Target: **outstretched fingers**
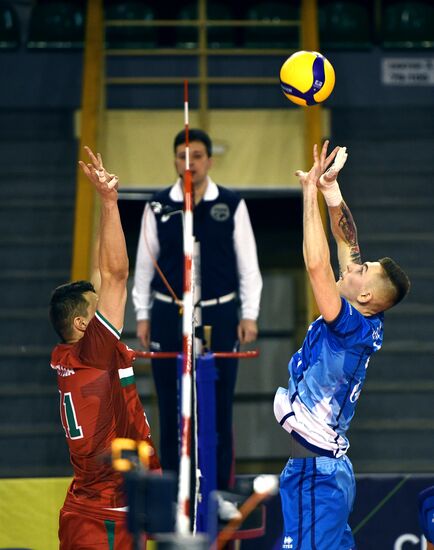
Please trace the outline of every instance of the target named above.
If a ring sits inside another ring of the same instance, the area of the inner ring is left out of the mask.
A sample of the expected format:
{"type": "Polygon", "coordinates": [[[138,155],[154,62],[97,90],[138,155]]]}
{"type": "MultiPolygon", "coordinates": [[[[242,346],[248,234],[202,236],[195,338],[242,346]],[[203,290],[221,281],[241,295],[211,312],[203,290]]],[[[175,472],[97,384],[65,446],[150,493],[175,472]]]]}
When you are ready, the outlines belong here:
{"type": "Polygon", "coordinates": [[[107,183],[109,176],[110,176],[106,170],[103,165],[102,157],[100,153],[97,153],[97,156],[98,168],[96,169],[96,173],[101,184],[107,183]]]}
{"type": "Polygon", "coordinates": [[[91,162],[87,164],[79,160],[79,164],[84,173],[93,184],[102,190],[110,190],[114,188],[117,188],[119,180],[117,176],[108,172],[104,167],[101,154],[99,152],[95,155],[91,149],[86,145],[84,148],[91,162]]]}
{"type": "Polygon", "coordinates": [[[97,170],[100,170],[102,167],[102,163],[101,156],[98,152],[97,156],[94,154],[92,150],[88,146],[84,146],[85,151],[88,155],[93,167],[97,170]]]}
{"type": "Polygon", "coordinates": [[[92,179],[93,174],[92,172],[92,168],[93,168],[92,164],[87,164],[80,160],[79,161],[79,165],[85,175],[90,179],[92,179]]]}
{"type": "Polygon", "coordinates": [[[348,157],[348,155],[346,151],[346,147],[338,147],[334,160],[333,164],[327,169],[321,177],[321,184],[327,184],[335,180],[336,180],[338,174],[345,164],[348,157]]]}
{"type": "Polygon", "coordinates": [[[340,148],[338,146],[334,148],[332,152],[328,155],[327,154],[327,150],[330,143],[330,141],[326,139],[322,147],[320,161],[321,171],[324,172],[333,161],[338,153],[340,148]]]}
{"type": "Polygon", "coordinates": [[[314,144],[313,149],[313,154],[314,164],[317,164],[319,160],[318,149],[318,148],[317,144],[314,144]]]}
{"type": "Polygon", "coordinates": [[[118,177],[114,174],[111,174],[107,173],[108,178],[106,183],[108,188],[111,189],[115,187],[117,187],[119,181],[118,177]]]}
{"type": "Polygon", "coordinates": [[[85,149],[89,157],[91,164],[86,165],[89,167],[90,173],[94,173],[98,179],[100,183],[105,183],[107,179],[107,173],[104,167],[101,154],[99,152],[95,155],[91,149],[87,146],[84,146],[85,149]]]}
{"type": "Polygon", "coordinates": [[[330,165],[332,163],[336,156],[339,151],[340,147],[338,146],[336,146],[333,151],[329,154],[325,160],[324,166],[324,170],[326,170],[330,165]]]}
{"type": "Polygon", "coordinates": [[[322,147],[320,157],[320,161],[321,167],[323,167],[326,161],[328,145],[329,145],[329,140],[325,140],[322,147]]]}
{"type": "Polygon", "coordinates": [[[308,173],[301,170],[297,170],[295,173],[295,176],[302,178],[308,177],[307,176],[308,173]]]}
{"type": "Polygon", "coordinates": [[[318,180],[322,174],[333,161],[339,151],[340,147],[335,147],[333,151],[327,156],[327,151],[329,144],[329,140],[325,140],[324,144],[322,145],[321,152],[319,152],[319,148],[317,144],[313,144],[313,165],[310,171],[306,172],[299,170],[295,171],[295,175],[300,178],[300,183],[304,183],[307,182],[308,178],[318,180]]]}
{"type": "Polygon", "coordinates": [[[334,164],[336,167],[338,171],[342,169],[345,164],[348,157],[347,148],[345,147],[340,147],[337,153],[334,164]]]}

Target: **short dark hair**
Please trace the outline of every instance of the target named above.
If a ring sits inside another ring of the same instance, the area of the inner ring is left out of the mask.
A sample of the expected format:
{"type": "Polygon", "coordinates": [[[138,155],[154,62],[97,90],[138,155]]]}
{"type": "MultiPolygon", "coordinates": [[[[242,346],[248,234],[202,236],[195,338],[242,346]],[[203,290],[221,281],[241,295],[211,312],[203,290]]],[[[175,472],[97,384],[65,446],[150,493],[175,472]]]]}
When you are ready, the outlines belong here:
{"type": "Polygon", "coordinates": [[[82,280],[61,285],[54,289],[52,293],[49,305],[49,314],[50,320],[56,332],[64,343],[71,335],[72,321],[75,316],[86,316],[89,303],[84,296],[84,293],[89,292],[95,293],[95,289],[91,282],[82,280]]]}
{"type": "MultiPolygon", "coordinates": [[[[199,129],[194,128],[189,130],[189,142],[197,141],[203,143],[207,151],[208,157],[212,157],[212,143],[211,139],[207,133],[199,129]]],[[[186,133],[185,129],[178,133],[175,137],[174,142],[174,150],[175,154],[178,146],[186,142],[186,133]]]]}
{"type": "Polygon", "coordinates": [[[409,292],[411,284],[408,277],[404,271],[394,260],[389,257],[385,257],[378,260],[383,269],[386,276],[391,284],[393,290],[391,298],[391,306],[395,305],[401,301],[409,292]]]}

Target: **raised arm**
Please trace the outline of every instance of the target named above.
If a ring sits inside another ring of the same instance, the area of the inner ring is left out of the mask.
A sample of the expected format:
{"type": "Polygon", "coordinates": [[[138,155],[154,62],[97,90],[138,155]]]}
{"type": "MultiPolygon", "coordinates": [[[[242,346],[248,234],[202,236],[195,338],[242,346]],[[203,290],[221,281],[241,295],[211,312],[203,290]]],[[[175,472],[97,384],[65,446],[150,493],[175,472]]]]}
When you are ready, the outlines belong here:
{"type": "Polygon", "coordinates": [[[336,150],[327,158],[327,151],[328,141],[326,141],[319,156],[317,145],[314,146],[314,164],[308,174],[300,171],[296,172],[300,179],[303,191],[303,253],[306,268],[319,311],[326,321],[332,321],[338,316],[341,306],[341,302],[330,261],[330,252],[319,209],[317,184],[320,177],[329,163],[333,160],[336,150]]]}
{"type": "Polygon", "coordinates": [[[355,222],[349,208],[343,199],[337,180],[337,176],[347,160],[348,155],[346,151],[346,147],[340,147],[337,153],[333,165],[319,178],[318,187],[321,191],[327,204],[329,214],[332,233],[335,239],[337,246],[340,274],[346,270],[349,263],[362,263],[355,222]]]}
{"type": "Polygon", "coordinates": [[[114,175],[107,172],[103,165],[101,155],[94,155],[90,148],[86,147],[86,151],[89,155],[90,163],[79,162],[81,168],[95,188],[100,198],[101,205],[100,212],[99,247],[99,269],[101,281],[97,310],[119,331],[123,328],[124,314],[127,295],[126,285],[128,277],[128,270],[129,266],[126,245],[118,207],[118,194],[117,190],[118,178],[114,175]]]}

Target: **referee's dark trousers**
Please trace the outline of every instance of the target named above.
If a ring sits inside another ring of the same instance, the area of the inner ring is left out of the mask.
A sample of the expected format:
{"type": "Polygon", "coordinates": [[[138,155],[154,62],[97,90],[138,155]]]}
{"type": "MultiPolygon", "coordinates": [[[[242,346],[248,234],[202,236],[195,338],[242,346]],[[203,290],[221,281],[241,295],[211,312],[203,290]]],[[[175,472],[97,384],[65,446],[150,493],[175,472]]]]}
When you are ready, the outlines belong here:
{"type": "MultiPolygon", "coordinates": [[[[176,359],[152,360],[152,370],[158,399],[160,426],[160,459],[163,470],[178,472],[179,466],[177,391],[177,374],[176,359]]],[[[217,371],[216,392],[217,454],[217,483],[220,490],[227,489],[230,485],[234,456],[233,449],[232,410],[238,363],[237,359],[217,359],[216,363],[217,371]]],[[[176,304],[155,299],[152,307],[151,320],[151,351],[182,351],[182,317],[176,304]]],[[[234,299],[226,303],[202,307],[202,325],[212,325],[212,351],[233,351],[237,341],[238,309],[238,300],[234,299]]]]}

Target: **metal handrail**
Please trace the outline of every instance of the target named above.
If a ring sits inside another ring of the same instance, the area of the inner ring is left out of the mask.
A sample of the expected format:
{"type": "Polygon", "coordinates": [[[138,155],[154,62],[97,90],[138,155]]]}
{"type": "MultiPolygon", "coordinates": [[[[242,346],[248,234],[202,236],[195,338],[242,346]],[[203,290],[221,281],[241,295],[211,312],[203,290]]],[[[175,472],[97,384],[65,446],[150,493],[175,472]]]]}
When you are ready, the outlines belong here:
{"type": "MultiPolygon", "coordinates": [[[[255,358],[259,356],[259,350],[248,350],[250,351],[228,352],[211,352],[215,358],[243,358],[241,359],[255,358]]],[[[156,359],[160,359],[177,358],[182,352],[164,352],[142,351],[135,351],[135,356],[141,358],[156,359]]]]}
{"type": "Polygon", "coordinates": [[[201,48],[195,47],[193,48],[155,48],[143,49],[139,48],[135,49],[126,49],[107,48],[105,51],[106,56],[184,56],[196,56],[200,55],[215,56],[266,56],[278,55],[283,56],[288,56],[297,50],[294,48],[208,48],[201,48]]]}
{"type": "MultiPolygon", "coordinates": [[[[267,85],[279,83],[277,77],[188,77],[189,84],[235,84],[257,84],[267,85]]],[[[185,77],[107,77],[104,82],[111,85],[118,84],[151,84],[158,85],[181,84],[185,81],[185,77]]]]}
{"type": "Polygon", "coordinates": [[[301,26],[301,20],[285,20],[281,19],[271,20],[235,20],[199,19],[194,19],[172,20],[168,19],[152,20],[118,20],[114,19],[105,21],[105,27],[199,27],[203,26],[210,27],[280,27],[301,26]]]}

